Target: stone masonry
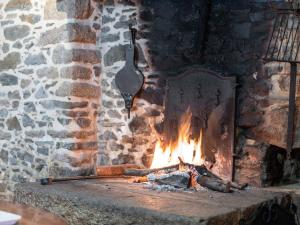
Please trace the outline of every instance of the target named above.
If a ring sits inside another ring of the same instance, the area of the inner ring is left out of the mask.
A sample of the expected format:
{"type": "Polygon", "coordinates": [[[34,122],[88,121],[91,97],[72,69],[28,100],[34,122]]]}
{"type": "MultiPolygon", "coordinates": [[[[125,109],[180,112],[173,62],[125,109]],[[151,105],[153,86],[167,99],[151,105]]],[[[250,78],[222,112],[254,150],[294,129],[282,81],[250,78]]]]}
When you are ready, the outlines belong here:
{"type": "MultiPolygon", "coordinates": [[[[244,0],[226,1],[213,0],[207,9],[205,0],[178,1],[168,0],[1,0],[0,6],[0,193],[12,193],[16,183],[32,181],[40,177],[51,176],[91,175],[96,165],[132,163],[147,167],[151,164],[154,146],[162,131],[165,78],[176,75],[184,68],[195,64],[199,64],[225,75],[237,76],[239,84],[237,91],[238,100],[236,146],[236,180],[258,185],[272,184],[284,176],[284,161],[286,133],[288,82],[289,65],[273,63],[264,64],[262,58],[275,17],[264,0],[248,1],[244,0]],[[125,63],[125,47],[130,43],[129,23],[137,29],[137,64],[145,77],[145,84],[134,102],[130,119],[128,119],[123,100],[114,82],[114,77],[125,63]],[[208,12],[208,28],[204,38],[198,30],[205,16],[204,12],[208,12]]],[[[297,131],[295,147],[300,147],[298,135],[297,131]]]]}
{"type": "Polygon", "coordinates": [[[82,0],[65,0],[61,1],[51,0],[2,0],[0,4],[0,125],[0,193],[11,193],[14,189],[14,183],[32,181],[39,177],[52,176],[65,176],[91,174],[94,170],[97,148],[97,131],[96,120],[100,94],[99,81],[101,66],[101,56],[97,44],[101,23],[100,10],[96,1],[82,0]]]}

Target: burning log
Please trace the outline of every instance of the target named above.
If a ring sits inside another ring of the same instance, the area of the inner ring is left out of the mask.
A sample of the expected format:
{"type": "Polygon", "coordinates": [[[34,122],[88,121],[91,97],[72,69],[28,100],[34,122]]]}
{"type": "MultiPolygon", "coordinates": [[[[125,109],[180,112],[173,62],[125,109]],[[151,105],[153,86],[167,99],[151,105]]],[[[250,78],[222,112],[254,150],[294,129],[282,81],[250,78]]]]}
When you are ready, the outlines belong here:
{"type": "Polygon", "coordinates": [[[197,177],[197,183],[204,187],[208,188],[212,190],[226,193],[230,192],[231,184],[230,182],[225,183],[218,179],[213,178],[205,176],[201,176],[201,175],[197,177]]]}
{"type": "Polygon", "coordinates": [[[195,188],[195,184],[197,183],[203,187],[205,187],[212,190],[226,193],[230,192],[231,184],[230,182],[226,182],[222,180],[212,177],[205,176],[198,173],[198,172],[195,168],[191,167],[190,169],[191,175],[191,186],[192,184],[195,188]]]}
{"type": "Polygon", "coordinates": [[[167,167],[154,169],[125,169],[124,174],[124,175],[131,176],[147,176],[149,174],[157,172],[168,173],[176,171],[179,169],[179,164],[167,167]]]}

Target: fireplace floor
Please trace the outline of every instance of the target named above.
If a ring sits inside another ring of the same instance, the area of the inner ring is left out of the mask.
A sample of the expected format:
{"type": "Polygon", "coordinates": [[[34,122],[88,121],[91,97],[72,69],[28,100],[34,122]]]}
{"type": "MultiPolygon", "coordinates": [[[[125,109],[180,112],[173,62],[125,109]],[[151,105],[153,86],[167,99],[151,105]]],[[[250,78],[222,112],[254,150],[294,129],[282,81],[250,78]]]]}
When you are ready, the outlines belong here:
{"type": "Polygon", "coordinates": [[[260,189],[253,189],[226,194],[205,190],[190,193],[182,192],[159,192],[147,189],[141,184],[134,184],[125,179],[103,179],[99,180],[89,180],[61,182],[46,186],[42,186],[37,183],[30,183],[18,185],[15,192],[15,201],[41,208],[62,216],[72,225],[130,225],[140,224],[147,225],[177,225],[189,224],[187,225],[202,224],[233,225],[238,224],[240,218],[246,217],[250,215],[261,205],[267,202],[271,202],[276,199],[279,200],[288,195],[286,193],[282,193],[270,191],[264,191],[260,189]]]}

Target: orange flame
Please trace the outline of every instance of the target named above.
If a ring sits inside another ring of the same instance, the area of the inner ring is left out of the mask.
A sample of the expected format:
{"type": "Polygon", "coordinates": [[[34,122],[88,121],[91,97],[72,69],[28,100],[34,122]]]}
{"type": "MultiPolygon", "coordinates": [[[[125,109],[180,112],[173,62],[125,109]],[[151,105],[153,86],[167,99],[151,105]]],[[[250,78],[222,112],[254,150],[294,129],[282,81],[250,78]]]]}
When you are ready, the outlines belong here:
{"type": "Polygon", "coordinates": [[[180,125],[178,133],[178,139],[173,143],[168,144],[168,145],[163,147],[162,141],[157,141],[155,148],[153,160],[150,168],[160,168],[175,165],[179,163],[178,157],[181,157],[184,162],[196,165],[202,165],[204,162],[202,155],[202,129],[199,135],[198,141],[190,140],[189,136],[190,132],[191,124],[192,113],[188,109],[188,112],[183,115],[180,121],[180,125]]]}

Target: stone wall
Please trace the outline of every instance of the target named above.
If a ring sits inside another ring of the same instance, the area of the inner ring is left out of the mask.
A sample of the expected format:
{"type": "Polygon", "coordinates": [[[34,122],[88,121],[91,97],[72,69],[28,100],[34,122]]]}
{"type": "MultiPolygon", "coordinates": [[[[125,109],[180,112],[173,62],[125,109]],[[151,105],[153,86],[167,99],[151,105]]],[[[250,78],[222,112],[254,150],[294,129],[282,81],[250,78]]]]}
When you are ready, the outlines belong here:
{"type": "Polygon", "coordinates": [[[31,181],[44,176],[64,176],[88,174],[92,173],[95,165],[97,148],[97,129],[96,120],[100,94],[99,81],[101,70],[101,55],[97,44],[101,24],[100,7],[96,1],[82,0],[64,0],[60,1],[52,0],[2,0],[0,4],[0,125],[0,193],[10,193],[13,189],[15,183],[31,181]]]}
{"type": "MultiPolygon", "coordinates": [[[[237,145],[236,176],[237,180],[245,182],[249,182],[256,185],[269,185],[283,178],[284,174],[284,158],[286,145],[289,81],[289,64],[279,63],[264,63],[263,58],[266,51],[273,24],[275,18],[266,1],[220,1],[216,0],[212,2],[211,13],[209,23],[209,35],[207,44],[205,57],[207,66],[227,73],[233,75],[237,76],[239,85],[237,89],[238,100],[237,105],[237,145]]],[[[296,136],[299,136],[299,124],[296,124],[296,136]]],[[[294,147],[299,147],[297,139],[294,147]]],[[[297,161],[294,166],[297,167],[297,161]]]]}
{"type": "Polygon", "coordinates": [[[205,1],[194,0],[189,2],[168,0],[160,1],[143,0],[139,1],[114,1],[104,1],[102,14],[101,39],[102,64],[103,72],[101,76],[102,96],[101,112],[99,119],[99,127],[101,127],[99,135],[99,152],[98,161],[99,165],[130,163],[136,163],[142,166],[149,167],[151,163],[154,146],[158,139],[161,131],[161,124],[163,120],[163,108],[165,79],[169,76],[176,74],[183,67],[200,62],[201,36],[198,31],[202,19],[198,11],[206,12],[205,1]],[[123,100],[114,82],[115,74],[125,65],[125,48],[130,42],[129,23],[137,29],[137,53],[138,57],[137,64],[145,77],[144,86],[134,101],[130,119],[128,119],[123,100]]]}

